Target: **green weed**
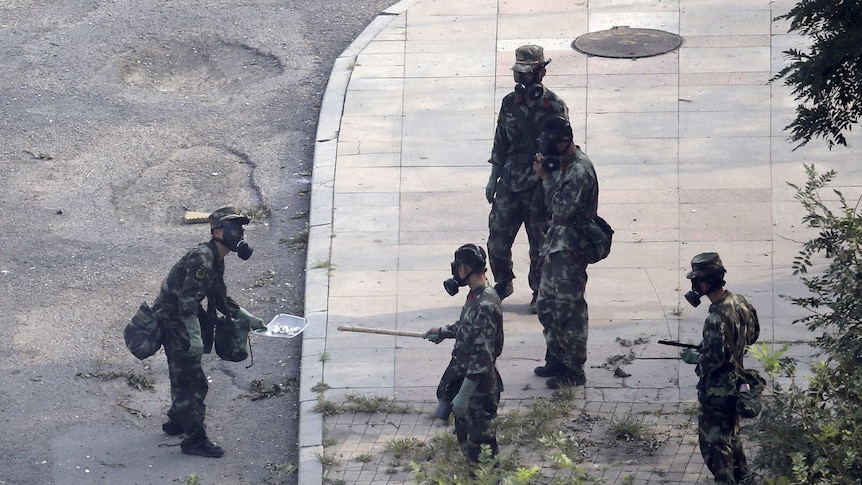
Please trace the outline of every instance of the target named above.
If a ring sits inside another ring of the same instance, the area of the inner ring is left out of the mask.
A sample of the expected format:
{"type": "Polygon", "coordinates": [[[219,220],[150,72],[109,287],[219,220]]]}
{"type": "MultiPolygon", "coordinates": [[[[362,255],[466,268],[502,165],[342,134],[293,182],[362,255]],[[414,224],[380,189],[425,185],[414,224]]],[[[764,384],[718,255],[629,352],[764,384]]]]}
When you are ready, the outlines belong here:
{"type": "Polygon", "coordinates": [[[639,419],[631,415],[627,415],[620,418],[614,416],[610,418],[609,425],[609,431],[615,439],[626,441],[641,440],[646,436],[647,429],[643,422],[643,418],[639,419]]]}
{"type": "Polygon", "coordinates": [[[402,438],[395,438],[386,444],[386,450],[392,453],[395,459],[399,460],[404,457],[415,449],[424,446],[424,442],[413,437],[406,437],[402,438]]]}
{"type": "Polygon", "coordinates": [[[327,400],[320,396],[318,399],[318,401],[312,409],[313,411],[321,413],[324,416],[332,416],[340,413],[342,409],[339,405],[331,401],[327,400]]]}
{"type": "Polygon", "coordinates": [[[335,454],[327,453],[321,453],[323,454],[318,453],[316,456],[321,464],[324,470],[332,468],[338,465],[339,460],[335,454]]]}
{"type": "Polygon", "coordinates": [[[331,386],[322,381],[312,386],[311,391],[317,393],[322,393],[326,391],[327,390],[331,389],[331,386]]]}
{"type": "Polygon", "coordinates": [[[373,459],[373,455],[370,453],[363,453],[358,455],[354,458],[356,462],[364,463],[370,463],[373,459]]]}

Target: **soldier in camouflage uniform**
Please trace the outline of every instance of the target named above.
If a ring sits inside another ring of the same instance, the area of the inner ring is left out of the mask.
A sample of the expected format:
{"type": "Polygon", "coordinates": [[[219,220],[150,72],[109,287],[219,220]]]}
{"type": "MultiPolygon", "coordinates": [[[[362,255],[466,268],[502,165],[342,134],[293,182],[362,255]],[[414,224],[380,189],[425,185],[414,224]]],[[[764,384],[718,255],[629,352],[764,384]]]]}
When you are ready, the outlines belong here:
{"type": "Polygon", "coordinates": [[[204,400],[208,391],[208,382],[201,365],[202,354],[212,347],[213,325],[201,325],[207,317],[201,306],[202,299],[207,298],[209,305],[223,314],[244,322],[252,329],[266,328],[263,322],[238,305],[228,296],[224,280],[224,255],[235,250],[242,259],[248,259],[252,251],[243,238],[243,227],[250,220],[231,207],[224,207],[213,212],[209,217],[212,239],[189,250],[173,267],[161,285],[160,293],[152,307],[163,327],[163,344],[168,362],[171,387],[171,406],[167,413],[168,421],[162,425],[163,431],[169,435],[186,435],[181,444],[181,451],[186,454],[220,458],[225,450],[208,440],[204,424],[205,410],[204,400]]]}
{"type": "Polygon", "coordinates": [[[455,338],[451,359],[438,387],[437,396],[441,401],[451,403],[452,411],[455,415],[455,429],[460,448],[470,463],[478,463],[482,445],[487,445],[493,457],[498,453],[496,434],[492,421],[496,416],[503,384],[495,363],[502,351],[504,339],[500,299],[486,278],[486,256],[481,247],[471,244],[466,244],[457,249],[452,266],[453,279],[447,281],[447,290],[452,294],[457,293],[457,286],[468,286],[470,290],[458,321],[452,324],[428,330],[424,337],[438,344],[448,338],[455,338]],[[453,291],[448,285],[453,282],[456,286],[453,291]]]}
{"type": "Polygon", "coordinates": [[[489,217],[488,255],[497,291],[502,300],[513,294],[513,278],[512,246],[521,225],[525,226],[529,244],[530,268],[527,281],[533,293],[530,305],[534,314],[540,278],[542,260],[539,254],[549,222],[549,215],[544,202],[540,180],[532,169],[532,161],[537,151],[536,142],[542,122],[550,117],[568,117],[568,110],[564,101],[541,84],[550,60],[545,60],[542,46],[526,45],[515,50],[516,61],[512,68],[516,86],[514,91],[505,96],[500,106],[491,158],[491,172],[486,188],[486,198],[492,205],[489,217]]]}
{"type": "Polygon", "coordinates": [[[572,129],[567,119],[560,117],[550,119],[543,124],[540,140],[541,152],[532,166],[542,180],[546,203],[552,214],[552,219],[541,254],[544,258],[541,281],[537,304],[538,318],[543,326],[547,348],[545,365],[535,369],[534,373],[542,377],[550,377],[545,384],[555,390],[564,385],[583,385],[586,381],[584,366],[587,357],[588,309],[584,296],[587,279],[587,263],[578,248],[582,226],[596,216],[599,190],[597,176],[590,160],[573,141],[572,129]]]}
{"type": "Polygon", "coordinates": [[[687,274],[687,278],[692,281],[692,290],[685,297],[694,307],[699,304],[701,296],[707,296],[710,302],[709,313],[704,323],[703,338],[698,350],[686,349],[681,353],[684,361],[697,364],[696,373],[700,377],[697,387],[700,406],[698,418],[698,435],[700,449],[705,463],[714,476],[717,485],[745,483],[749,479],[747,463],[739,434],[739,417],[736,408],[738,379],[737,369],[743,369],[743,357],[747,346],[756,342],[759,336],[760,328],[756,310],[743,296],[734,294],[724,288],[726,271],[717,253],[702,253],[694,257],[691,262],[692,271],[687,274]]]}

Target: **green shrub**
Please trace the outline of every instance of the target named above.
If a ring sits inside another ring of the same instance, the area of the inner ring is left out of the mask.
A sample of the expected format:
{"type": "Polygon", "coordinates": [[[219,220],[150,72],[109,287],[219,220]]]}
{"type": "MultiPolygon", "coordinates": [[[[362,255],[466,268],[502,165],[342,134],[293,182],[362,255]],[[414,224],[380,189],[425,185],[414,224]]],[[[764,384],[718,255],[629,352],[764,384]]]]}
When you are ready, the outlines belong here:
{"type": "Polygon", "coordinates": [[[776,382],[773,394],[764,400],[764,408],[757,422],[758,432],[751,435],[759,450],[754,464],[764,476],[764,484],[790,483],[828,485],[862,483],[862,413],[859,382],[862,378],[862,263],[859,256],[862,237],[862,216],[859,212],[859,201],[850,206],[841,191],[833,190],[834,200],[825,202],[819,193],[836,177],[833,170],[820,175],[812,166],[805,166],[809,181],[802,187],[791,184],[806,212],[803,221],[807,227],[815,230],[817,235],[805,243],[793,263],[794,274],[799,275],[811,294],[804,297],[788,297],[793,304],[806,310],[809,315],[794,322],[804,324],[811,332],[820,332],[813,344],[821,353],[822,363],[814,365],[806,386],[799,385],[795,375],[795,366],[786,359],[777,358],[778,370],[773,376],[781,375],[789,378],[790,384],[785,388],[776,382]]]}

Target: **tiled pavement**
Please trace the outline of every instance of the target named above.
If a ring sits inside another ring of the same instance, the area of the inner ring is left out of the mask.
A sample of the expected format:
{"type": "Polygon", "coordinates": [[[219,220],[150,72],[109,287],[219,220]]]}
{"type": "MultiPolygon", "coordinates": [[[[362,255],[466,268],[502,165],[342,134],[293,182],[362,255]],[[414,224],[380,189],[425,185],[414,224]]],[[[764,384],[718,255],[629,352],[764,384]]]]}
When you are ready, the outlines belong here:
{"type": "MultiPolygon", "coordinates": [[[[702,482],[701,478],[709,476],[697,450],[696,407],[692,402],[652,402],[590,401],[575,398],[573,406],[579,413],[563,431],[576,446],[581,455],[573,458],[582,460],[579,464],[596,483],[654,483],[673,484],[702,482]],[[645,428],[643,434],[653,438],[644,442],[615,439],[609,429],[614,420],[632,417],[645,428]]],[[[452,427],[430,417],[431,407],[426,405],[425,412],[406,414],[384,414],[348,413],[326,418],[327,438],[337,443],[326,451],[339,459],[339,463],[325,475],[333,480],[340,479],[346,483],[375,484],[412,483],[405,460],[399,460],[387,445],[399,439],[414,438],[426,443],[436,436],[452,432],[452,427]]],[[[540,466],[548,476],[553,476],[553,462],[534,453],[525,457],[524,461],[540,466]]],[[[511,408],[529,402],[508,400],[501,409],[502,415],[510,412],[511,408]]]]}
{"type": "MultiPolygon", "coordinates": [[[[781,51],[804,43],[773,18],[793,7],[791,0],[529,0],[404,0],[386,11],[336,61],[324,100],[315,151],[306,287],[306,316],[312,324],[304,335],[300,403],[300,485],[321,483],[324,434],[333,444],[325,449],[340,461],[326,476],[357,484],[410,482],[404,471],[388,469],[383,449],[390,438],[404,434],[422,439],[445,430],[425,413],[323,416],[313,410],[319,396],[312,386],[327,383],[326,400],[337,402],[349,394],[388,397],[429,411],[452,344],[434,345],[416,338],[338,332],[338,324],[418,331],[456,320],[463,300],[442,291],[452,253],[461,243],[486,241],[488,208],[483,190],[489,171],[487,163],[499,101],[512,87],[510,68],[517,45],[540,43],[551,61],[545,83],[568,103],[577,141],[595,163],[601,186],[599,211],[617,230],[611,257],[590,268],[586,295],[590,306],[588,383],[574,403],[583,413],[608,417],[635,414],[654,420],[657,433],[671,433],[649,460],[627,460],[595,451],[587,462],[614,484],[631,475],[636,483],[695,483],[711,481],[698,452],[692,414],[695,378],[692,368],[681,364],[674,349],[654,344],[661,337],[697,342],[705,309],[688,307],[681,295],[688,289],[684,275],[691,256],[705,250],[718,250],[728,268],[728,288],[748,296],[759,310],[764,342],[803,342],[811,339],[804,328],[790,324],[800,313],[779,295],[804,292],[789,266],[806,234],[800,223],[802,211],[785,182],[804,182],[803,162],[839,171],[839,185],[850,198],[860,195],[859,132],[853,132],[849,147],[830,151],[819,141],[795,151],[782,130],[792,118],[794,103],[786,87],[767,82],[785,63],[781,51]],[[682,48],[660,56],[630,60],[587,57],[569,47],[578,35],[619,25],[666,30],[683,36],[682,48]],[[607,359],[628,354],[634,359],[623,367],[632,377],[616,378],[607,359]],[[367,464],[352,459],[363,452],[373,457],[367,464]]],[[[504,302],[506,345],[498,366],[506,385],[503,412],[551,394],[531,372],[543,353],[541,327],[528,310],[526,239],[521,234],[515,246],[516,293],[504,302]]],[[[804,344],[792,351],[806,356],[804,344]]]]}

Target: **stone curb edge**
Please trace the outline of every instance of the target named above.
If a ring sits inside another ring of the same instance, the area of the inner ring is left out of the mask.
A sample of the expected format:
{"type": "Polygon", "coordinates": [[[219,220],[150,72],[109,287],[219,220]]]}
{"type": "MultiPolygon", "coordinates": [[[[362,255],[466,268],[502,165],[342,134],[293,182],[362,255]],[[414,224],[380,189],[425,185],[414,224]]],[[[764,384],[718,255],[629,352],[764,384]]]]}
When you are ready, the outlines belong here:
{"type": "Polygon", "coordinates": [[[335,61],[323,97],[317,127],[312,168],[311,194],[307,248],[304,316],[309,320],[309,326],[303,334],[299,397],[298,470],[297,484],[323,483],[323,470],[319,458],[323,453],[322,437],[323,427],[323,415],[312,410],[317,400],[317,394],[310,389],[323,379],[323,363],[319,357],[325,350],[328,294],[329,288],[328,268],[320,264],[330,260],[333,229],[333,208],[335,165],[337,153],[338,136],[346,93],[352,72],[352,68],[360,52],[396,17],[405,13],[417,0],[403,0],[382,11],[342,53],[335,61]]]}

